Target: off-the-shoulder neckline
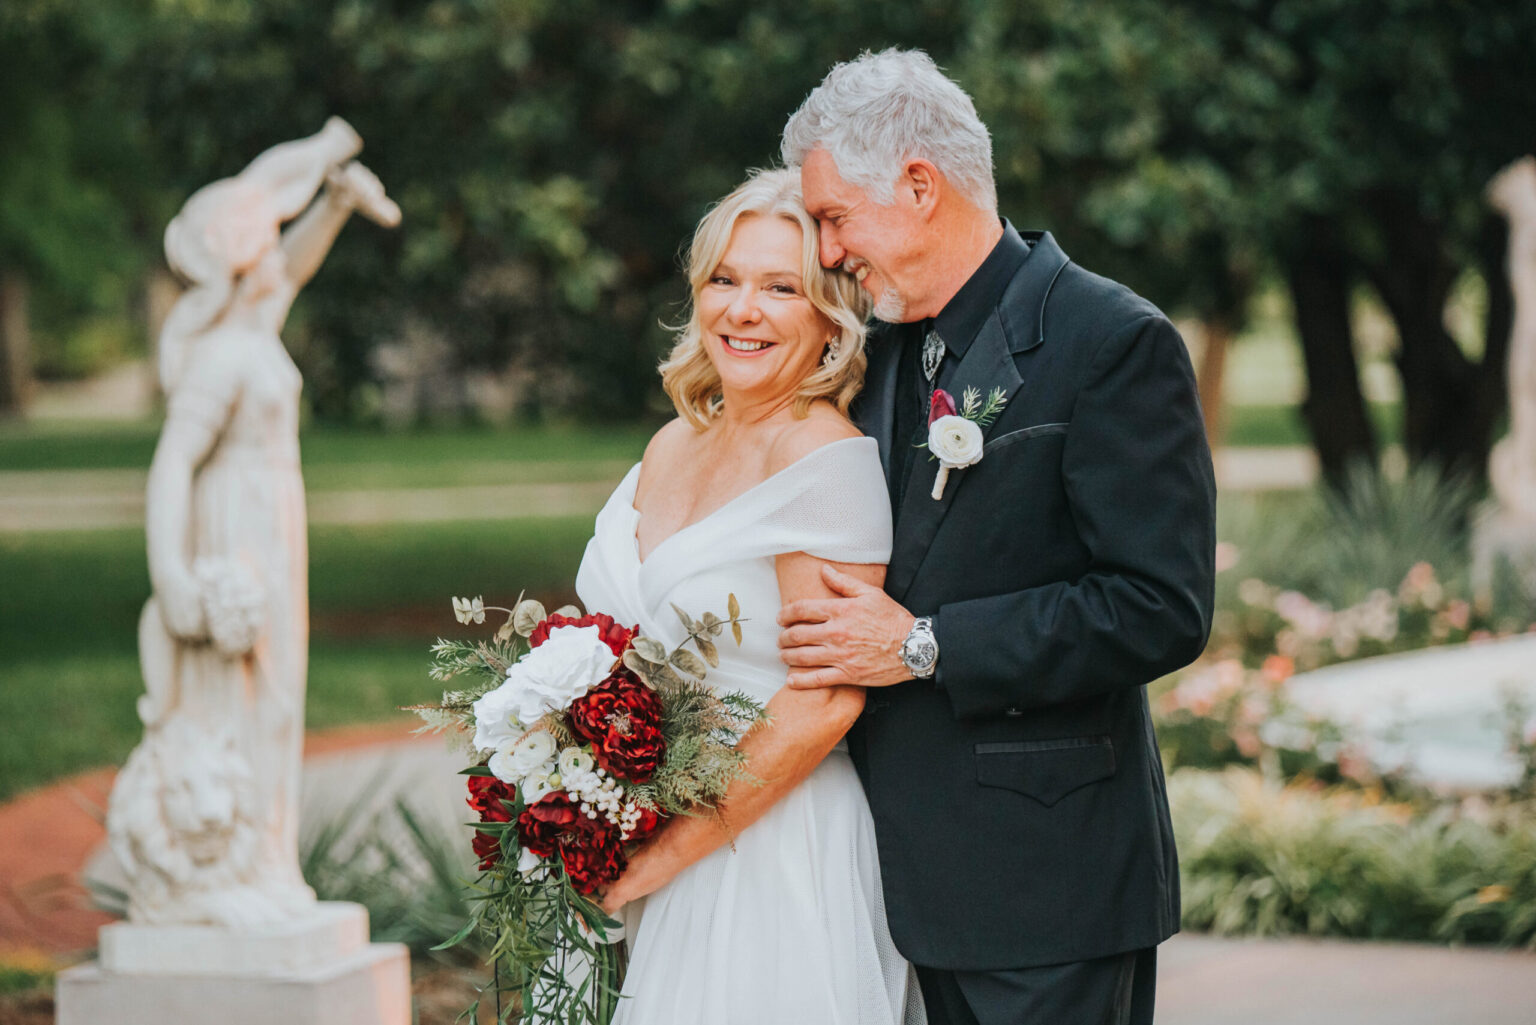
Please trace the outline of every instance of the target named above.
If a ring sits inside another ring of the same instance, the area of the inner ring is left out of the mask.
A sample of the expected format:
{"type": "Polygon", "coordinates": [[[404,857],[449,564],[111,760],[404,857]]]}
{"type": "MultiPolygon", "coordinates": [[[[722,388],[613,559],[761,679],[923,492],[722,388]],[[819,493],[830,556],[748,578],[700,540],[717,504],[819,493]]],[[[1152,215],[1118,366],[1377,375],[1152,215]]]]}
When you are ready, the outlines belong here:
{"type": "Polygon", "coordinates": [[[633,539],[635,559],[642,568],[651,561],[659,550],[683,534],[696,528],[821,454],[842,445],[863,442],[878,445],[874,438],[861,436],[838,439],[811,450],[783,468],[735,495],[707,513],[678,528],[655,545],[648,554],[641,556],[638,531],[642,514],[634,505],[641,463],[635,463],[628,474],[629,486],[625,504],[632,516],[630,535],[633,539]]]}

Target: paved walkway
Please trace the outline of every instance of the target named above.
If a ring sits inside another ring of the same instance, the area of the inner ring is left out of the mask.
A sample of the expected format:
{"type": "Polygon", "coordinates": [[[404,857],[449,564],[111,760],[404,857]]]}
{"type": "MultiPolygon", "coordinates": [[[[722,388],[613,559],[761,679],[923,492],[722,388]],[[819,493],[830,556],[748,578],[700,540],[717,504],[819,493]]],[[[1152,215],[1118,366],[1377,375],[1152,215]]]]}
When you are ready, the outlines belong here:
{"type": "MultiPolygon", "coordinates": [[[[1158,1025],[1531,1025],[1536,1021],[1536,954],[1450,949],[1426,946],[1299,940],[1248,940],[1179,935],[1159,950],[1158,1025]]],[[[61,958],[89,947],[104,916],[82,908],[81,870],[104,878],[100,814],[112,775],[107,769],[23,795],[0,809],[0,958],[42,952],[61,958]]],[[[409,722],[313,734],[306,748],[305,817],[323,819],[329,809],[344,807],[365,791],[381,809],[402,794],[448,829],[460,821],[461,761],[439,738],[411,738],[409,722]]]]}
{"type": "MultiPolygon", "coordinates": [[[[312,489],[308,495],[310,523],[349,525],[595,515],[628,465],[627,461],[591,467],[598,480],[477,486],[340,490],[312,489]]],[[[141,526],[144,514],[145,470],[85,470],[0,471],[0,531],[83,530],[141,526]]],[[[1317,462],[1311,450],[1303,447],[1223,449],[1216,454],[1217,481],[1222,489],[1246,491],[1304,487],[1317,478],[1317,462]]]]}
{"type": "Polygon", "coordinates": [[[1235,940],[1179,935],[1159,949],[1158,1025],[1532,1025],[1536,1020],[1536,955],[1397,944],[1375,944],[1298,940],[1235,940]]]}

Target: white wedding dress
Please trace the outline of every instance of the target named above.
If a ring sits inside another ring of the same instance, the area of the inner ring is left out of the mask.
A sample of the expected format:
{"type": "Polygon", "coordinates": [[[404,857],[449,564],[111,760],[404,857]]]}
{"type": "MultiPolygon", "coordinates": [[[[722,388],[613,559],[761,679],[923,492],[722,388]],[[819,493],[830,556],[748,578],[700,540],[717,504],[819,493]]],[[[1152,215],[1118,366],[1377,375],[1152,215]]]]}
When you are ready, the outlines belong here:
{"type": "MultiPolygon", "coordinates": [[[[665,887],[623,909],[631,960],[614,1025],[911,1025],[925,1020],[915,975],[890,940],[885,917],[871,815],[848,754],[841,742],[809,776],[734,840],[682,872],[665,887]]],[[[892,538],[888,495],[875,440],[855,437],[825,445],[665,540],[641,563],[635,534],[640,516],[633,504],[640,466],[632,468],[600,513],[578,574],[577,591],[586,610],[606,613],[673,647],[684,637],[672,603],[696,618],[708,611],[724,616],[729,593],[740,601],[744,638],[738,649],[727,632],[719,646],[721,664],[707,679],[718,690],[740,690],[765,703],[783,686],[787,670],[778,657],[776,616],[781,606],[774,556],[799,551],[841,563],[886,563],[892,538]]]]}

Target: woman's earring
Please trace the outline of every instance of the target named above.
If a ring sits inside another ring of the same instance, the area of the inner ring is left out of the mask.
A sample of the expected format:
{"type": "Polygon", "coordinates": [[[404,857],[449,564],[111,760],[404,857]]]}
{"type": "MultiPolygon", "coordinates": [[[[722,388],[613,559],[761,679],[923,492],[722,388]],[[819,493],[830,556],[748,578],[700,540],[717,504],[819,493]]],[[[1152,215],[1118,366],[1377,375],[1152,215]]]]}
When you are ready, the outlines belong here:
{"type": "Polygon", "coordinates": [[[827,343],[826,351],[823,359],[823,363],[829,363],[836,360],[839,354],[841,347],[841,339],[835,337],[827,343]]]}

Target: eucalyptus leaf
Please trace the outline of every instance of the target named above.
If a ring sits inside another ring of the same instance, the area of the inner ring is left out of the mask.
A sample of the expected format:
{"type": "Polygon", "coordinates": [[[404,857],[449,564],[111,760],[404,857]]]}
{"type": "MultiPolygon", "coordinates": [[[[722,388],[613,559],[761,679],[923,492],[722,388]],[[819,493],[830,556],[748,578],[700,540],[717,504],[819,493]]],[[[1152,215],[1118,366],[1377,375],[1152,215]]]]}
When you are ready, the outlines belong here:
{"type": "Polygon", "coordinates": [[[504,643],[512,638],[515,631],[515,616],[509,615],[505,622],[499,627],[495,634],[495,640],[499,643],[504,643]]]}
{"type": "Polygon", "coordinates": [[[518,603],[513,613],[514,628],[517,633],[525,637],[529,636],[534,630],[547,616],[543,605],[535,599],[527,599],[518,603]]]}
{"type": "Polygon", "coordinates": [[[740,607],[737,599],[733,592],[728,597],[727,611],[730,619],[734,621],[740,617],[740,607]]]}
{"type": "Polygon", "coordinates": [[[664,664],[667,660],[667,652],[665,646],[653,638],[641,636],[634,639],[632,643],[632,649],[648,662],[654,664],[664,664]]]}
{"type": "Polygon", "coordinates": [[[719,653],[713,642],[701,636],[695,639],[695,643],[700,652],[711,667],[719,667],[719,653]]]}
{"type": "Polygon", "coordinates": [[[574,605],[567,604],[556,610],[553,614],[570,618],[581,618],[583,614],[580,608],[574,605]]]}
{"type": "Polygon", "coordinates": [[[635,649],[631,648],[625,651],[622,657],[623,664],[643,682],[649,685],[649,676],[652,670],[652,665],[645,660],[635,649]]]}
{"type": "Polygon", "coordinates": [[[688,614],[674,603],[671,606],[687,630],[692,634],[700,632],[698,625],[688,614]]]}
{"type": "Polygon", "coordinates": [[[679,649],[671,655],[671,664],[681,670],[695,677],[702,677],[706,675],[709,667],[700,657],[685,649],[679,649]]]}
{"type": "Polygon", "coordinates": [[[732,619],[731,624],[732,631],[736,644],[740,646],[743,640],[743,635],[741,626],[739,621],[732,619]]]}

